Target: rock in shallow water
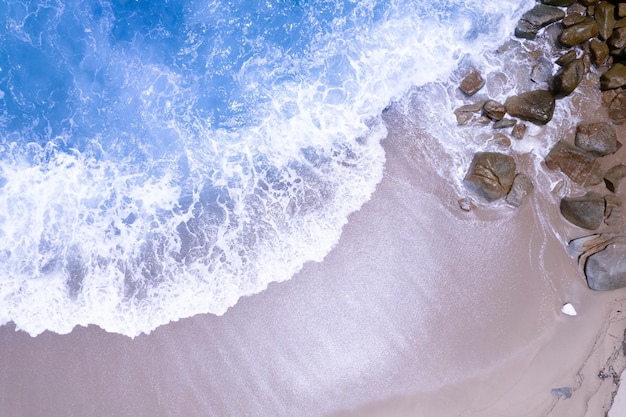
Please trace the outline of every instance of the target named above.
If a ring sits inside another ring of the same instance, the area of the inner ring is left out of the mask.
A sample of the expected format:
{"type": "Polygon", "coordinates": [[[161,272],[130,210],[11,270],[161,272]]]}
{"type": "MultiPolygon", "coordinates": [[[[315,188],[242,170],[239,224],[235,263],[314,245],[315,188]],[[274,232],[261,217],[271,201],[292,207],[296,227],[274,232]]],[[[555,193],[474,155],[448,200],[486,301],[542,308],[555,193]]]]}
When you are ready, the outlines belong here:
{"type": "Polygon", "coordinates": [[[540,29],[565,17],[565,12],[557,7],[540,4],[524,14],[519,21],[515,30],[515,36],[527,39],[534,39],[540,29]]]}
{"type": "Polygon", "coordinates": [[[471,96],[480,90],[484,85],[485,81],[478,71],[473,70],[461,81],[460,88],[466,95],[471,96]]]}
{"type": "Polygon", "coordinates": [[[514,159],[510,156],[494,152],[478,152],[474,156],[463,182],[466,187],[489,202],[502,198],[507,195],[512,186],[515,174],[515,164],[514,159]]]}
{"type": "Polygon", "coordinates": [[[534,189],[533,182],[524,174],[520,173],[515,176],[511,189],[507,195],[505,200],[509,204],[515,207],[520,207],[520,206],[527,195],[529,195],[534,189]]]}
{"type": "Polygon", "coordinates": [[[552,79],[552,90],[555,95],[562,97],[569,95],[573,92],[582,80],[585,74],[585,67],[583,59],[573,59],[564,65],[562,70],[552,79]]]}
{"type": "Polygon", "coordinates": [[[611,124],[604,122],[597,122],[599,123],[584,124],[577,126],[575,138],[575,145],[585,151],[590,153],[595,156],[604,156],[615,153],[618,148],[616,131],[611,124]]]}
{"type": "Polygon", "coordinates": [[[580,149],[563,141],[559,141],[550,151],[545,160],[546,165],[549,169],[554,170],[559,169],[573,181],[582,186],[587,186],[599,184],[603,181],[603,174],[599,163],[594,157],[580,149]]]}
{"type": "Polygon", "coordinates": [[[506,111],[509,115],[538,124],[546,124],[551,120],[554,112],[555,104],[554,96],[548,91],[544,90],[535,90],[507,98],[505,105],[506,111]]]}

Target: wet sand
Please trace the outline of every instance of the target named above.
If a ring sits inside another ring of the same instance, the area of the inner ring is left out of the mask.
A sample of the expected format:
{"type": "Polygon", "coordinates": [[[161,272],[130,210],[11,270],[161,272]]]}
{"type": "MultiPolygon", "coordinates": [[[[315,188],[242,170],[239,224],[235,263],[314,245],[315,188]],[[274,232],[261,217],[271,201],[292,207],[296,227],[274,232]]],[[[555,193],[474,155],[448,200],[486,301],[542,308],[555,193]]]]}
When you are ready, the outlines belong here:
{"type": "Polygon", "coordinates": [[[549,195],[536,191],[519,210],[506,206],[481,207],[467,214],[457,207],[458,195],[448,182],[438,176],[427,161],[443,152],[432,137],[391,109],[385,116],[391,132],[384,144],[388,158],[384,178],[370,201],[351,217],[337,246],[321,263],[310,263],[291,281],[271,284],[265,292],[241,300],[223,316],[202,315],[170,324],[134,339],[107,333],[95,327],[77,328],[68,336],[46,332],[34,339],[8,325],[0,329],[0,415],[39,416],[438,416],[604,416],[624,362],[622,342],[626,319],[626,289],[603,294],[589,290],[575,261],[566,254],[563,239],[582,232],[564,222],[549,195]],[[569,317],[559,311],[564,302],[572,302],[579,314],[569,317]],[[553,388],[571,388],[571,399],[552,395],[553,388]]]}

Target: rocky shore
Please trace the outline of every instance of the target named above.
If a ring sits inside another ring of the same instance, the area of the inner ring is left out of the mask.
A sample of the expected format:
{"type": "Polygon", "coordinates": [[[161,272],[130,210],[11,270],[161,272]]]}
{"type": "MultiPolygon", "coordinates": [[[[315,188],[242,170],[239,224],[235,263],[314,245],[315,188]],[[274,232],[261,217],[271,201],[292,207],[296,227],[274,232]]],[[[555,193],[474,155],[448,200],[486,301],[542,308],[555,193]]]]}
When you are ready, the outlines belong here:
{"type": "MultiPolygon", "coordinates": [[[[523,141],[528,123],[544,125],[550,122],[554,114],[556,101],[571,95],[582,82],[594,82],[600,90],[607,115],[606,119],[578,125],[574,136],[561,139],[549,150],[543,164],[546,170],[559,171],[578,193],[562,197],[559,208],[563,217],[572,224],[584,230],[595,232],[568,242],[568,252],[579,261],[580,268],[584,271],[589,288],[596,290],[614,290],[626,286],[626,224],[622,212],[623,200],[619,192],[620,183],[626,175],[624,156],[617,153],[621,147],[615,127],[626,123],[626,1],[570,0],[542,0],[520,18],[514,35],[523,42],[533,42],[543,30],[554,30],[555,60],[538,59],[528,77],[537,85],[536,89],[508,97],[503,104],[491,99],[472,102],[455,109],[458,125],[491,124],[495,130],[494,139],[506,152],[479,152],[475,154],[463,181],[465,187],[483,201],[492,202],[503,199],[512,207],[519,207],[535,187],[528,175],[517,171],[510,138],[523,141]],[[602,168],[607,157],[613,165],[607,169],[602,168]]],[[[484,87],[485,80],[478,70],[472,69],[462,80],[459,87],[468,100],[484,87]]],[[[474,207],[472,200],[464,197],[459,203],[462,209],[468,211],[474,207]]]]}

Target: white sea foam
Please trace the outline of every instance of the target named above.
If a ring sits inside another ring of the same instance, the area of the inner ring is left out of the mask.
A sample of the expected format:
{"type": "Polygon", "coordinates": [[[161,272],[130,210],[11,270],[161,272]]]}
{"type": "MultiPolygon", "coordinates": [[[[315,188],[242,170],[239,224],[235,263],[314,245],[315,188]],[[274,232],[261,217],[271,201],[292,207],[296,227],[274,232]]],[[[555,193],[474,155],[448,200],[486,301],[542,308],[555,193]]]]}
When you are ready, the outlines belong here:
{"type": "MultiPolygon", "coordinates": [[[[107,156],[112,150],[102,149],[99,156],[48,149],[34,150],[38,163],[6,147],[7,158],[0,162],[0,277],[0,323],[14,321],[18,328],[35,335],[47,329],[64,334],[77,325],[95,324],[109,331],[134,336],[168,322],[200,313],[222,314],[242,296],[260,292],[271,282],[289,279],[308,261],[321,261],[336,243],[349,216],[369,198],[383,175],[384,155],[380,142],[387,133],[379,115],[392,100],[397,100],[413,86],[446,80],[467,56],[480,56],[506,39],[525,5],[510,0],[495,7],[486,1],[464,2],[447,1],[424,4],[394,4],[383,20],[360,31],[344,30],[341,20],[312,42],[310,53],[297,61],[278,49],[248,60],[235,77],[247,97],[265,97],[250,110],[256,122],[217,129],[189,110],[198,100],[192,88],[171,69],[131,59],[119,63],[124,84],[131,87],[119,96],[127,104],[133,101],[150,133],[180,140],[182,151],[164,140],[156,153],[160,158],[138,164],[131,156],[123,160],[107,156]],[[290,80],[277,82],[275,73],[267,71],[266,60],[275,60],[285,74],[297,68],[290,80]]],[[[442,121],[443,132],[451,121],[435,105],[427,117],[442,121]]],[[[361,2],[353,13],[372,13],[374,2],[361,2]]],[[[232,101],[233,111],[250,103],[232,101]]],[[[437,89],[424,89],[438,102],[437,89]]],[[[104,55],[117,56],[113,47],[104,55]]]]}

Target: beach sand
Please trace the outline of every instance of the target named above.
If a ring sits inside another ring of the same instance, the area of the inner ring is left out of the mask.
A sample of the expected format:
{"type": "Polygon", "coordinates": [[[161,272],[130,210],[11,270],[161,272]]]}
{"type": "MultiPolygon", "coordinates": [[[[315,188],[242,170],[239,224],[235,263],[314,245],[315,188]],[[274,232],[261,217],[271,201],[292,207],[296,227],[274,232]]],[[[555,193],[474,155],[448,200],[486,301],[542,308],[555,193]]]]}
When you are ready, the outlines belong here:
{"type": "Polygon", "coordinates": [[[459,195],[446,179],[439,177],[428,160],[446,154],[426,131],[392,109],[384,115],[390,132],[384,143],[387,156],[384,177],[370,201],[350,217],[339,243],[321,263],[308,263],[291,281],[271,284],[265,292],[243,299],[223,316],[201,315],[160,327],[151,334],[132,339],[95,328],[77,328],[68,336],[46,332],[34,338],[9,326],[0,328],[0,416],[417,416],[604,417],[624,366],[623,343],[626,324],[626,290],[601,293],[589,290],[575,260],[568,256],[563,241],[585,233],[564,221],[548,192],[537,191],[518,210],[505,205],[485,206],[466,213],[458,208],[459,195]],[[574,305],[579,315],[568,316],[559,311],[566,301],[574,305]],[[570,398],[553,394],[569,392],[558,388],[569,388],[570,398]]]}

